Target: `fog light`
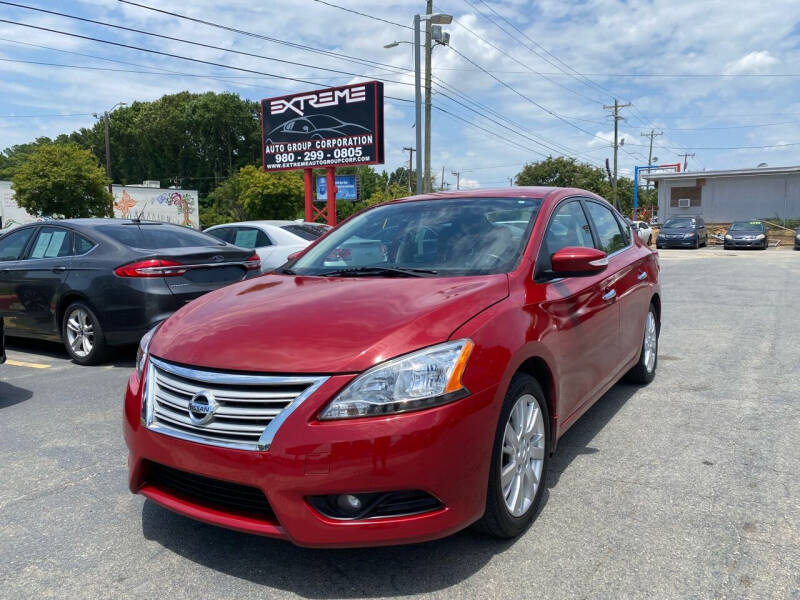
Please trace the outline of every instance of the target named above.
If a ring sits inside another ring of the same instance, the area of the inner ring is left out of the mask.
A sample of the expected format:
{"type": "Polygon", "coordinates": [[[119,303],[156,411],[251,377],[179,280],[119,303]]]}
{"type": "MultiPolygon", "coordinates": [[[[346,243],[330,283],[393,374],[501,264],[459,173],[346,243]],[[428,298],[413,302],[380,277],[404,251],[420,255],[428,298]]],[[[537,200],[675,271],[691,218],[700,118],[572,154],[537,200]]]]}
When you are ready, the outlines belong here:
{"type": "Polygon", "coordinates": [[[343,494],[338,496],[337,497],[336,502],[338,507],[344,512],[352,514],[358,513],[362,508],[362,501],[357,496],[349,494],[343,494]]]}

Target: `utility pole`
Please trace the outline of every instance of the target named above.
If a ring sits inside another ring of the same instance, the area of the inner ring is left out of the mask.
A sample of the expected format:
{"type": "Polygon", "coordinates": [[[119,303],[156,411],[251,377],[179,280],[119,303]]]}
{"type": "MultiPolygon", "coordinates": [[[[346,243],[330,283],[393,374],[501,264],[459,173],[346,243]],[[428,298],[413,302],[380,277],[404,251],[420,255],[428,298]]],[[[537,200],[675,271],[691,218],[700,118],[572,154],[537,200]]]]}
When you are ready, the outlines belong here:
{"type": "MultiPolygon", "coordinates": [[[[424,158],[425,167],[423,183],[423,192],[430,192],[432,183],[431,176],[431,120],[432,100],[431,95],[432,75],[431,71],[432,55],[432,28],[431,19],[427,18],[425,24],[425,125],[424,158]]],[[[427,0],[426,14],[430,16],[433,12],[433,0],[427,0]]]]}
{"type": "Polygon", "coordinates": [[[442,170],[440,185],[440,190],[441,192],[444,188],[444,180],[445,168],[443,165],[442,170]]]}
{"type": "Polygon", "coordinates": [[[604,109],[613,111],[614,123],[614,139],[613,170],[612,193],[614,206],[620,211],[617,189],[618,171],[618,121],[625,118],[619,115],[619,109],[631,106],[631,103],[619,104],[618,100],[615,97],[613,106],[604,105],[604,109]]]}
{"type": "Polygon", "coordinates": [[[509,178],[509,187],[513,187],[513,177],[509,177],[508,180],[509,178]]]}
{"type": "Polygon", "coordinates": [[[688,163],[688,159],[689,157],[693,157],[696,155],[693,153],[686,153],[682,154],[678,154],[678,156],[680,156],[684,158],[683,171],[685,172],[687,169],[688,163]]]}
{"type": "Polygon", "coordinates": [[[106,166],[106,171],[109,182],[108,183],[108,189],[109,193],[112,193],[112,176],[111,169],[110,146],[109,117],[108,111],[104,111],[105,144],[106,166]]]}
{"type": "Polygon", "coordinates": [[[414,15],[414,43],[415,75],[415,129],[417,156],[416,163],[416,194],[422,193],[422,157],[419,149],[422,144],[421,109],[420,61],[420,15],[414,15]]]}
{"type": "Polygon", "coordinates": [[[413,153],[415,152],[415,148],[411,147],[404,147],[403,150],[409,152],[408,180],[408,190],[410,194],[412,190],[411,181],[413,171],[412,167],[413,163],[413,153]]]}
{"type": "MultiPolygon", "coordinates": [[[[649,137],[650,139],[648,159],[648,166],[651,166],[653,161],[652,155],[653,153],[653,142],[655,137],[663,135],[663,132],[656,132],[652,128],[649,133],[639,133],[643,137],[649,137]]],[[[646,199],[652,213],[652,205],[649,192],[650,186],[650,180],[648,177],[646,185],[646,199]]]]}
{"type": "Polygon", "coordinates": [[[457,180],[457,190],[460,190],[460,178],[461,172],[459,171],[454,171],[453,170],[452,175],[456,176],[457,180]]]}

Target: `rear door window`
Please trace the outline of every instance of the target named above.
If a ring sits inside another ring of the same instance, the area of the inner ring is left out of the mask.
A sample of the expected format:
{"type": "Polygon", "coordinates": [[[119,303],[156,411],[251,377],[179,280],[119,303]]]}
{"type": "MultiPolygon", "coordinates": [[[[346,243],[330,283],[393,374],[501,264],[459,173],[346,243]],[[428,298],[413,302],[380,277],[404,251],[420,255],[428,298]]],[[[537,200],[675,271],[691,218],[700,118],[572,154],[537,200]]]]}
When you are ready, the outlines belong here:
{"type": "Polygon", "coordinates": [[[267,235],[260,229],[249,227],[241,227],[236,230],[232,243],[232,244],[239,247],[249,249],[254,249],[258,247],[262,247],[271,245],[271,242],[267,235]]]}
{"type": "Polygon", "coordinates": [[[81,235],[75,233],[75,240],[74,244],[75,250],[75,254],[79,256],[88,252],[95,246],[95,243],[81,235]]]}
{"type": "Polygon", "coordinates": [[[60,228],[50,227],[42,227],[39,231],[35,239],[31,250],[27,259],[39,259],[54,258],[68,256],[72,255],[72,244],[71,235],[69,231],[60,228]]]}
{"type": "Polygon", "coordinates": [[[0,242],[0,261],[12,261],[20,259],[23,252],[35,229],[33,228],[28,228],[13,232],[4,237],[0,242]]]}
{"type": "Polygon", "coordinates": [[[586,206],[594,226],[599,244],[599,249],[608,254],[611,254],[628,246],[627,238],[613,212],[605,206],[593,201],[587,201],[586,206]]]}

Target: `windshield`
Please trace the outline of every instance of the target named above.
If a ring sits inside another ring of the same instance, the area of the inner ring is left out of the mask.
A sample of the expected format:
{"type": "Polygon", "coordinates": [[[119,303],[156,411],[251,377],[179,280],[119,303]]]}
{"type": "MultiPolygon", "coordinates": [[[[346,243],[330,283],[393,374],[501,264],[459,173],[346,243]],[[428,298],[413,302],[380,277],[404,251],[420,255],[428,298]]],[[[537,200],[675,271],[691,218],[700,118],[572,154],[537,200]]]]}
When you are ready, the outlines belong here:
{"type": "Polygon", "coordinates": [[[673,228],[692,228],[694,224],[694,220],[690,218],[674,218],[666,221],[663,227],[664,229],[673,228]]]}
{"type": "Polygon", "coordinates": [[[218,246],[225,246],[226,244],[218,239],[207,234],[183,227],[165,224],[153,225],[149,224],[138,226],[133,224],[98,225],[97,230],[101,233],[127,246],[144,249],[151,249],[185,247],[218,246]]]}
{"type": "Polygon", "coordinates": [[[762,222],[756,221],[752,221],[750,222],[737,222],[733,223],[730,230],[733,231],[751,231],[764,232],[764,226],[762,222]]]}
{"type": "Polygon", "coordinates": [[[357,270],[361,274],[397,276],[404,270],[415,274],[457,276],[508,272],[517,265],[542,202],[541,199],[519,198],[456,198],[388,204],[365,212],[339,227],[289,267],[295,274],[312,275],[348,274],[347,271],[357,270]]]}

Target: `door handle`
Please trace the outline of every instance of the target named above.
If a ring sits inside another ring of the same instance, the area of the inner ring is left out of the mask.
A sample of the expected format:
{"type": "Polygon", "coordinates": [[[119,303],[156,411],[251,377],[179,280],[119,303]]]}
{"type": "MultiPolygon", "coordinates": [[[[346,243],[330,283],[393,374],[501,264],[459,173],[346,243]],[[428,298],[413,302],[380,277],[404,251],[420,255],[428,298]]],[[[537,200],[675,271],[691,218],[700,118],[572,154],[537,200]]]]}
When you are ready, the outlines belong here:
{"type": "Polygon", "coordinates": [[[52,272],[55,273],[63,273],[66,271],[66,267],[62,266],[57,266],[52,268],[52,272]]]}
{"type": "Polygon", "coordinates": [[[637,277],[639,281],[643,281],[647,279],[648,277],[648,276],[647,272],[642,272],[637,277]]]}
{"type": "Polygon", "coordinates": [[[615,289],[611,289],[602,296],[602,300],[606,301],[610,301],[616,297],[616,291],[615,289]]]}

